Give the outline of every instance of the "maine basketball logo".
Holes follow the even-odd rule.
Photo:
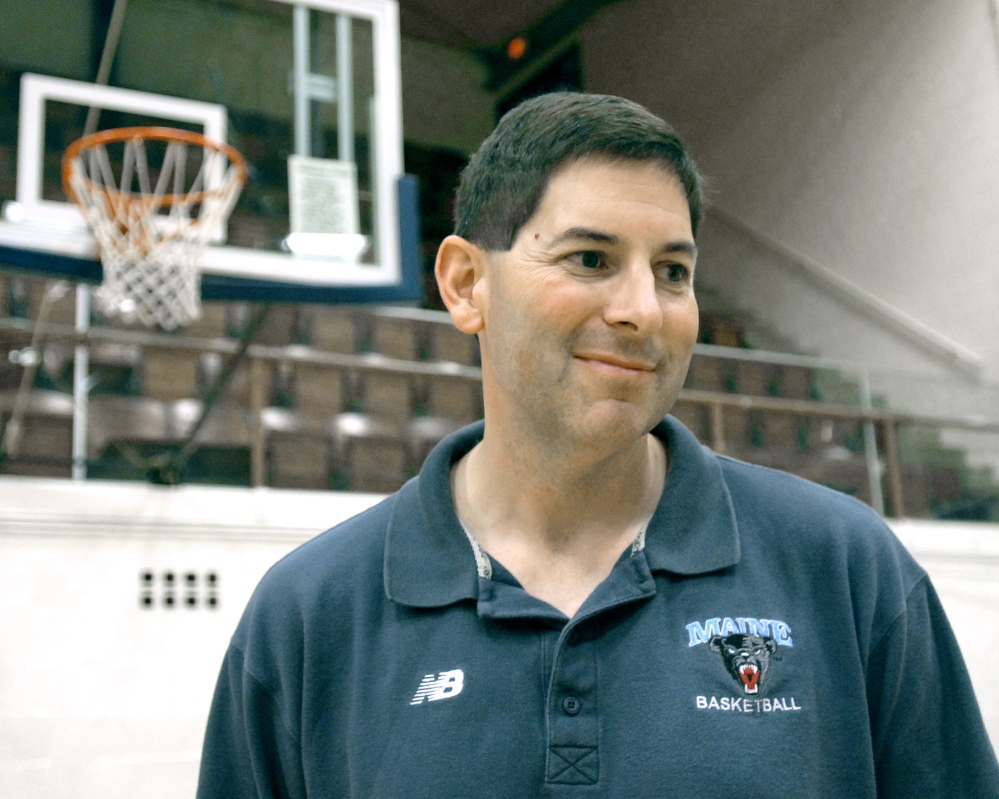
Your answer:
[[[717,617],[702,622],[694,621],[687,625],[688,648],[706,644],[706,650],[718,654],[720,663],[735,684],[738,696],[713,697],[696,696],[696,708],[704,710],[732,710],[745,713],[801,710],[794,697],[761,698],[777,657],[778,647],[794,647],[790,625],[781,620],[744,617]]]

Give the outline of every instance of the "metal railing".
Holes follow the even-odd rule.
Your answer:
[[[984,365],[982,357],[976,353],[866,289],[847,279],[837,272],[799,252],[782,242],[756,229],[734,215],[714,205],[710,215],[719,219],[726,225],[777,255],[782,263],[793,266],[795,270],[817,284],[825,294],[859,311],[877,325],[892,332],[937,360],[969,376],[979,376]]]

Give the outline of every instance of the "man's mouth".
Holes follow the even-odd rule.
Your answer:
[[[580,354],[575,357],[599,369],[612,373],[628,374],[653,372],[656,366],[646,361],[631,359],[613,355],[599,354]]]

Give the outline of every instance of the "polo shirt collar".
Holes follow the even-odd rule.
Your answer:
[[[473,550],[455,512],[450,478],[451,468],[483,438],[484,423],[480,421],[448,436],[433,449],[425,461],[417,479],[409,481],[396,496],[387,529],[384,562],[385,591],[389,598],[404,605],[419,607],[441,607],[466,599],[476,599],[478,594],[478,574]]]
[[[484,422],[478,422],[445,438],[428,456],[417,479],[406,484],[395,497],[386,536],[384,574],[386,595],[395,602],[414,607],[442,607],[465,599],[477,600],[479,592],[479,580],[472,548],[455,513],[450,477],[451,468],[483,438]],[[651,432],[666,443],[671,458],[665,489],[647,529],[644,550],[650,570],[687,575],[705,573],[732,566],[739,561],[739,537],[733,506],[716,456],[700,445],[696,438],[677,420],[669,416]]]
[[[718,456],[702,445],[686,427],[671,415],[651,431],[666,444],[669,455],[669,468],[665,488],[646,532],[645,552],[651,571],[666,571],[683,575],[703,574],[736,565],[740,558],[739,533],[732,500],[723,476]]]

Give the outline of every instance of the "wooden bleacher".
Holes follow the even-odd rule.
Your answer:
[[[482,416],[481,387],[473,380],[448,378],[448,364],[475,368],[479,358],[476,340],[431,316],[386,308],[308,306],[274,306],[254,341],[264,355],[243,362],[198,438],[200,461],[195,457],[184,480],[296,488],[391,492],[416,473],[430,448],[444,435]],[[201,350],[109,342],[91,345],[91,370],[94,377],[88,448],[92,476],[144,478],[139,453],[175,446],[184,439],[229,359],[225,349],[246,327],[254,309],[239,303],[206,303],[202,318],[177,334],[177,342],[199,340]],[[723,441],[725,454],[766,466],[783,469],[871,502],[861,420],[728,406],[721,410],[683,396],[673,411],[704,443]],[[854,403],[858,387],[836,373],[795,366],[695,354],[685,386],[693,397],[698,391],[744,398],[763,397],[838,403]],[[47,343],[26,420],[23,452],[4,463],[3,474],[70,475],[71,343],[54,338]],[[938,434],[907,439],[908,462],[901,464],[907,513],[928,516],[948,503],[957,508],[963,500],[967,473],[961,454],[940,446]],[[37,314],[42,281],[5,275],[0,276],[0,309],[7,318]],[[21,370],[7,355],[27,345],[26,334],[6,330],[0,340],[0,413],[8,417]],[[730,316],[704,314],[700,341],[724,347],[745,348],[745,334]],[[73,319],[72,293],[52,305],[51,324],[69,325]],[[347,356],[343,366],[321,362],[323,354]],[[127,330],[116,322],[96,318],[97,327]],[[383,364],[413,364],[413,369],[379,368]],[[420,364],[435,366],[428,373],[419,373]]]

